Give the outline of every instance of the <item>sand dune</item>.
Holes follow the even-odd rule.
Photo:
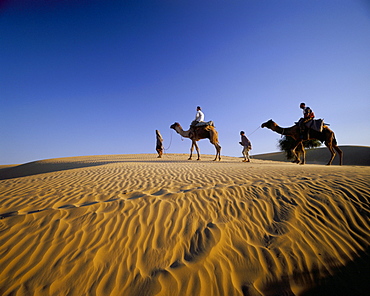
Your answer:
[[[340,146],[340,148],[344,154],[344,165],[349,165],[370,166],[370,147],[364,146]],[[306,152],[306,164],[327,164],[330,158],[330,154],[329,150],[325,147],[314,149],[308,149]],[[278,161],[289,162],[283,152],[275,152],[273,153],[269,153],[257,155],[254,155],[253,158],[257,159]],[[338,154],[333,161],[333,165],[339,165],[339,159]]]
[[[212,162],[213,156],[204,155],[202,161],[188,161],[185,154],[166,154],[163,159],[157,159],[154,154],[79,157],[45,160],[17,166],[2,168],[0,175],[0,295],[128,295],[132,296],[155,295],[361,295],[368,292],[370,232],[369,228],[370,166],[330,166],[312,165],[300,166],[288,163],[258,160],[243,164],[239,158],[226,157],[220,162]]]

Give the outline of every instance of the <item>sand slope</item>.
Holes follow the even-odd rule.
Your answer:
[[[186,161],[188,155],[168,154],[161,160],[150,154],[81,157],[46,160],[23,165],[21,170],[17,167],[3,168],[0,186],[0,295],[172,295],[351,295],[361,295],[368,290],[370,233],[369,229],[370,167],[299,165],[258,160],[243,164],[239,158],[226,157],[220,162],[212,162],[213,156],[203,156],[202,162]]]
[[[343,162],[344,165],[349,165],[370,166],[370,147],[364,146],[339,146],[344,153]],[[326,165],[329,160],[331,155],[328,149],[325,146],[320,148],[314,149],[310,149],[306,150],[306,164],[322,164]],[[270,153],[255,155],[252,157],[256,159],[267,160],[272,160],[277,161],[290,162],[291,161],[286,159],[285,153],[281,152],[273,152],[275,153]],[[339,165],[339,158],[338,153],[333,161],[333,165]]]

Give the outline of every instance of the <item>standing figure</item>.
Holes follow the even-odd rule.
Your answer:
[[[161,158],[163,153],[164,148],[162,143],[163,141],[163,139],[159,131],[160,130],[156,130],[156,150],[158,154],[158,158]]]
[[[249,140],[245,135],[244,131],[242,131],[240,132],[241,138],[241,142],[239,142],[243,147],[242,153],[244,157],[243,163],[244,162],[250,162],[249,151],[252,150],[252,146],[250,141]]]

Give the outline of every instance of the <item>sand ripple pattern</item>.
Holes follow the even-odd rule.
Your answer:
[[[0,295],[128,295],[133,296],[172,295],[305,295],[330,278],[342,273],[345,267],[368,255],[370,236],[369,226],[370,202],[370,167],[346,167],[300,166],[255,160],[252,164],[241,163],[239,158],[224,158],[223,162],[215,163],[205,156],[202,162],[188,162],[185,155],[169,155],[158,161],[154,155],[117,155],[73,158],[43,161],[13,169],[0,183]],[[356,286],[350,289],[356,296]]]

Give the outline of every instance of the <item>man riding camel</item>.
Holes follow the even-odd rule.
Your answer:
[[[203,122],[204,120],[204,114],[201,110],[201,107],[199,106],[197,106],[196,110],[197,110],[195,119],[192,121],[191,126],[192,127],[193,127],[199,123],[199,122]]]
[[[305,103],[301,103],[300,106],[301,109],[303,109],[303,118],[300,118],[300,120],[298,122],[300,129],[301,138],[304,140],[308,140],[309,136],[308,131],[309,133],[309,129],[305,126],[307,125],[305,124],[314,119],[315,116],[314,113],[310,107],[306,107]]]
[[[202,126],[210,126],[214,127],[214,125],[213,121],[204,122],[204,117],[205,117],[200,106],[197,106],[196,110],[197,110],[195,118],[191,123],[190,126],[190,135],[196,132],[197,128],[199,128]]]

